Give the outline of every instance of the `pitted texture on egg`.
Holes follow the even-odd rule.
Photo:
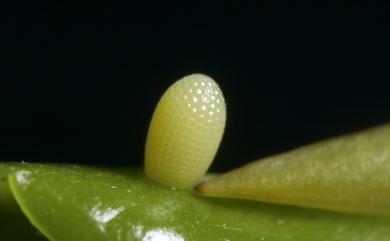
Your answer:
[[[199,74],[195,74],[183,78],[175,83],[164,93],[159,102],[154,113],[149,129],[145,151],[145,171],[148,176],[168,186],[180,188],[187,188],[191,187],[202,177],[209,167],[217,151],[223,135],[226,119],[226,111],[225,102],[221,91],[219,87],[210,77]]]

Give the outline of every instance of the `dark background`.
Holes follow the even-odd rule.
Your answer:
[[[170,3],[163,1],[159,4],[152,3],[78,2],[53,2],[49,4],[35,1],[23,2],[1,3],[0,86],[0,161],[16,160],[77,163],[142,165],[145,136],[156,103],[166,88],[182,76],[197,72],[208,74],[217,80],[224,92],[228,113],[226,132],[216,160],[212,167],[213,171],[224,171],[261,157],[277,153],[317,140],[384,123],[390,120],[390,93],[386,82],[390,81],[389,3],[332,1],[315,5],[311,2],[294,2],[266,1],[233,3],[228,1],[218,2]]]

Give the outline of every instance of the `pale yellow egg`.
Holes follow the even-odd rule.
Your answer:
[[[223,95],[219,87],[215,81],[206,75],[198,74],[193,74],[180,79],[167,89],[161,98],[156,108],[152,118],[148,132],[145,150],[145,169],[146,175],[155,180],[168,186],[178,188],[192,188],[206,172],[213,160],[220,144],[224,131],[226,119],[226,108]]]

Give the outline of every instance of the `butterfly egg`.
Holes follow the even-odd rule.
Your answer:
[[[156,108],[151,121],[148,132],[145,149],[145,169],[146,175],[155,180],[168,186],[183,189],[193,187],[206,172],[213,160],[220,144],[224,131],[226,119],[226,108],[224,98],[220,89],[216,82],[208,76],[200,74],[193,74],[180,79],[168,88],[161,98]]]

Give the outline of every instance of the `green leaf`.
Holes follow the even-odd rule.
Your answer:
[[[258,160],[247,165],[224,174],[217,178],[199,185],[196,190],[207,196],[239,198],[325,209],[356,213],[364,213],[390,216],[390,124],[388,124],[359,132],[315,143],[284,153]]]
[[[174,190],[161,186],[145,177],[142,170],[130,168],[107,168],[67,165],[15,164],[0,164],[1,173],[8,173],[9,184],[12,192],[27,218],[49,239],[59,241],[141,240],[146,241],[166,240],[173,241],[208,241],[229,240],[250,241],[254,240],[291,241],[388,241],[390,237],[390,218],[370,216],[344,214],[300,208],[272,205],[249,201],[209,198],[202,197],[191,191]]]
[[[4,165],[0,162],[0,240],[11,241],[43,241],[48,240],[40,234],[37,229],[34,228],[26,218],[15,201],[13,196],[8,186],[7,175],[14,169],[13,165]]]

